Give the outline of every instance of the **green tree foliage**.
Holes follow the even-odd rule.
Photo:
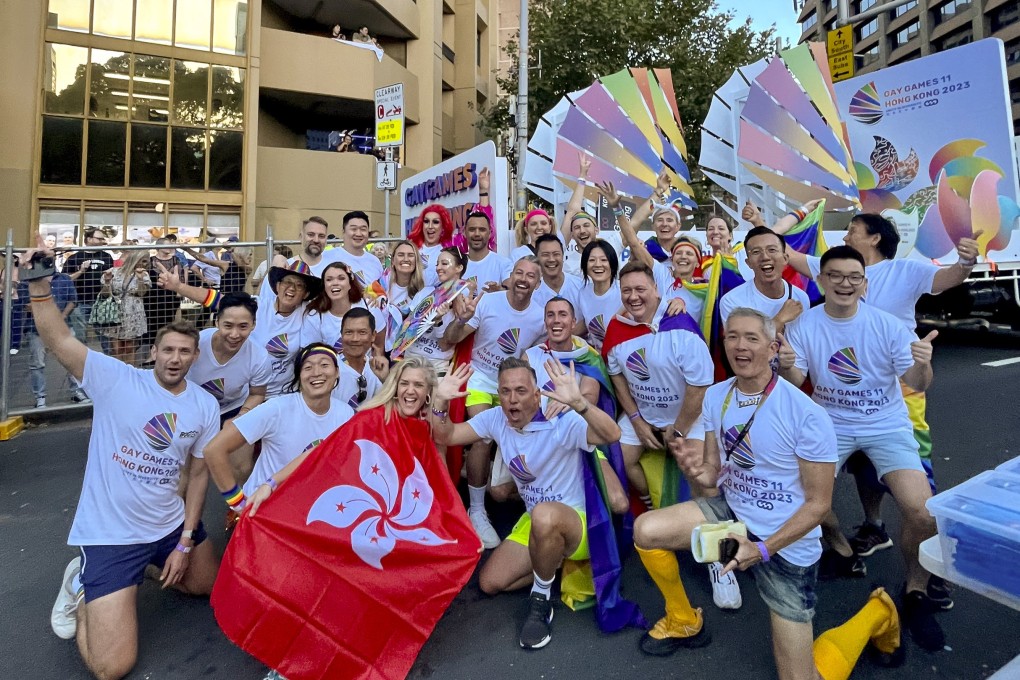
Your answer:
[[[736,14],[720,10],[715,0],[532,0],[529,7],[530,49],[534,66],[541,51],[541,71],[531,69],[529,79],[529,135],[533,132],[540,116],[553,107],[563,95],[590,85],[599,76],[611,74],[625,67],[670,68],[691,160],[697,160],[700,143],[699,127],[707,113],[712,95],[737,67],[753,62],[773,51],[773,29],[754,31],[749,20],[735,28],[729,25]],[[497,80],[504,94],[483,111],[478,125],[490,138],[513,127],[508,95],[517,93],[517,77],[516,72]],[[518,45],[514,40],[504,50],[516,62]]]

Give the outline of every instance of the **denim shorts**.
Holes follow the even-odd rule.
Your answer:
[[[180,540],[183,530],[183,523],[163,538],[149,543],[122,545],[98,545],[80,546],[81,560],[80,580],[84,588],[86,603],[126,588],[139,585],[144,581],[145,569],[150,564],[163,569],[169,556],[174,550]],[[200,545],[207,537],[201,520],[193,534],[194,546]]]
[[[837,434],[837,440],[839,460],[837,469],[841,468],[855,451],[862,451],[872,463],[880,480],[888,473],[900,470],[915,470],[925,473],[918,452],[918,445],[911,429],[900,429],[878,435],[865,435],[857,436]]]
[[[778,554],[774,554],[767,563],[758,563],[750,568],[750,572],[754,579],[760,596],[771,611],[781,618],[798,623],[808,623],[812,621],[817,598],[815,589],[817,576],[817,562],[807,567],[801,567],[790,562]],[[719,495],[714,497],[701,497],[693,499],[710,523],[737,519],[723,497]],[[748,532],[748,538],[756,542],[763,539]]]

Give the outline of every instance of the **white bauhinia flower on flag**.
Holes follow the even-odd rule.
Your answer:
[[[439,537],[429,529],[419,526],[427,520],[432,508],[434,493],[420,462],[416,459],[413,472],[400,483],[396,468],[389,454],[375,442],[361,439],[355,441],[361,453],[359,472],[364,486],[342,485],[329,488],[318,497],[309,510],[306,523],[321,521],[341,529],[353,527],[350,538],[353,551],[367,564],[381,570],[381,560],[395,549],[397,541],[406,541],[424,545],[437,545],[457,542]]]

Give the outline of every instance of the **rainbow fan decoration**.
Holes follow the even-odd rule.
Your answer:
[[[828,370],[840,381],[848,385],[855,385],[860,383],[862,379],[862,374],[858,362],[855,351],[853,347],[846,347],[833,354],[828,361]]]
[[[265,348],[268,353],[275,358],[280,359],[286,358],[289,352],[288,339],[287,333],[282,333],[272,338],[266,343]]]
[[[883,118],[884,112],[874,82],[870,82],[854,93],[849,106],[849,113],[853,118],[866,125],[872,125],[878,122]]]
[[[751,446],[750,433],[746,434],[737,446],[733,447],[743,429],[744,425],[736,425],[731,427],[726,431],[724,440],[726,451],[733,449],[730,460],[739,467],[746,470],[752,470],[755,466],[755,461],[753,451]]]
[[[200,385],[200,386],[217,399],[217,400],[222,401],[225,395],[225,382],[223,378],[216,378]]]
[[[497,339],[497,344],[504,353],[508,355],[514,355],[517,351],[519,342],[520,328],[510,328],[503,332]]]
[[[650,380],[650,376],[645,357],[645,349],[641,348],[630,354],[627,358],[625,364],[628,369],[641,381],[646,382]]]
[[[686,144],[670,71],[666,69],[640,69],[634,68],[601,77],[589,87],[567,95],[541,119],[529,143],[524,179],[530,190],[552,203],[557,203],[557,191],[563,186],[573,191],[579,172],[579,153],[583,152],[593,158],[588,178],[591,183],[611,181],[622,195],[640,199],[646,199],[655,189],[657,176],[664,168],[670,180],[671,190],[664,202],[678,208],[695,208]],[[587,198],[595,200],[596,194],[593,188]]]
[[[468,290],[467,283],[455,279],[433,289],[431,293],[421,300],[404,321],[396,335],[390,355],[393,361],[399,360],[406,352],[409,347],[420,338],[441,319],[438,314],[438,310],[442,305]]]
[[[535,481],[536,477],[530,470],[527,465],[523,454],[519,454],[510,461],[508,468],[511,474],[519,481],[523,484],[529,484]]]
[[[151,446],[157,451],[164,451],[169,448],[173,441],[176,430],[177,413],[167,412],[158,415],[150,419],[143,428],[143,432]]]

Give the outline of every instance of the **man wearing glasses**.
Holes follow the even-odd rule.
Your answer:
[[[370,310],[355,306],[345,314],[341,323],[342,359],[339,385],[334,392],[337,398],[356,409],[365,401],[375,395],[388,374],[388,363],[385,371],[381,376],[376,374],[367,356],[375,337],[375,320]]]
[[[797,321],[789,325],[779,353],[782,376],[799,387],[810,373],[814,401],[823,407],[833,421],[837,439],[840,466],[856,451],[862,451],[874,466],[882,483],[888,487],[903,515],[900,543],[907,569],[907,580],[901,607],[904,621],[918,645],[931,651],[943,648],[944,634],[932,615],[934,607],[926,592],[930,575],[918,563],[918,545],[936,533],[935,522],[924,507],[932,492],[921,464],[899,381],[915,390],[924,391],[932,380],[932,341],[937,335],[937,330],[920,340],[894,316],[860,301],[867,283],[864,257],[851,246],[836,246],[821,257],[819,281],[827,291],[824,305],[806,311]],[[823,523],[826,537],[842,540],[837,517],[830,511]]]

